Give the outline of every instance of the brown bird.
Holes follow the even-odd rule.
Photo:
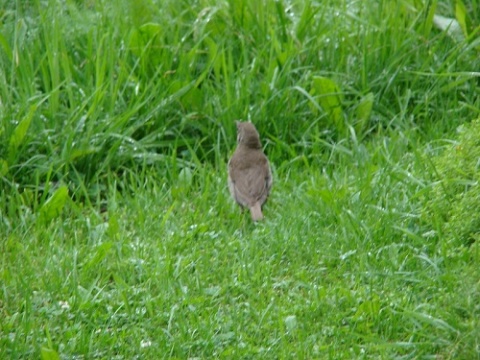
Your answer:
[[[228,164],[228,182],[230,193],[237,203],[242,207],[246,207],[250,209],[252,220],[257,221],[263,219],[262,206],[267,199],[272,185],[272,175],[268,159],[263,152],[258,132],[253,124],[249,122],[242,122],[236,121],[237,131],[237,147],[233,155]]]

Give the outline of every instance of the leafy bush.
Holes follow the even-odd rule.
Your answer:
[[[480,185],[480,118],[459,128],[458,139],[446,148],[442,154],[433,160],[437,180],[430,194],[432,196],[427,201],[424,215],[428,218],[431,223],[436,223],[438,228],[448,240],[460,240],[464,243],[470,243],[476,239],[480,233]]]

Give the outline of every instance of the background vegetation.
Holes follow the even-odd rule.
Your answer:
[[[333,1],[175,0],[0,0],[0,358],[330,358],[475,359],[480,357],[479,215],[480,101],[480,3],[476,0]],[[235,119],[249,119],[256,124],[275,172],[274,191],[265,209],[266,221],[256,225],[231,202],[226,187],[226,163],[235,145]]]

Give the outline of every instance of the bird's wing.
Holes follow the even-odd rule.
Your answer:
[[[267,163],[260,166],[250,166],[246,168],[235,170],[233,170],[232,177],[235,193],[235,197],[237,201],[248,206],[253,206],[257,201],[263,203],[268,194],[271,181],[270,171]]]

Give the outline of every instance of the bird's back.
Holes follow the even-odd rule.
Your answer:
[[[267,199],[271,185],[271,174],[268,160],[264,153],[259,149],[246,149],[242,147],[238,147],[232,157],[229,163],[229,172],[230,190],[238,203],[244,206],[252,206],[258,202],[262,205]]]

